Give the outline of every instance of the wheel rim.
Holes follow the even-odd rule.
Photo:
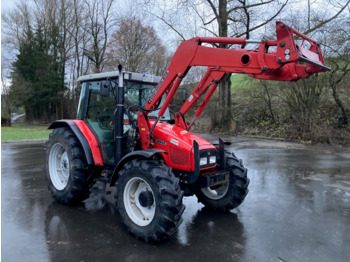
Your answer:
[[[129,217],[136,225],[141,226],[145,226],[149,225],[152,221],[155,215],[156,205],[154,195],[152,189],[147,182],[143,179],[139,177],[134,177],[128,181],[124,189],[123,198],[125,209]],[[144,199],[150,197],[153,199],[146,200]]]
[[[63,146],[59,143],[55,143],[52,147],[50,151],[49,158],[49,168],[50,178],[53,185],[57,190],[62,190],[67,186],[68,182],[70,169],[69,168],[69,158],[67,153]]]
[[[229,183],[226,183],[221,186],[217,188],[211,187],[202,188],[201,190],[203,194],[207,197],[211,199],[216,200],[220,199],[224,197],[228,191],[229,185]]]

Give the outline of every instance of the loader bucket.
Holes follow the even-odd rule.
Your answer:
[[[302,62],[308,64],[308,68],[307,69],[308,73],[315,73],[319,72],[330,71],[331,69],[325,65],[320,46],[317,42],[296,30],[286,25],[282,22],[276,22],[277,46],[277,56],[281,59],[280,63],[298,62]],[[301,44],[296,44],[294,40],[301,40]]]

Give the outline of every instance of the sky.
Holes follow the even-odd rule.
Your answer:
[[[4,9],[4,11],[8,10],[15,5],[16,2],[18,2],[18,0],[1,0],[1,11],[3,11]]]

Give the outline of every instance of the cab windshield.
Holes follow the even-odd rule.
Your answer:
[[[102,78],[101,80],[97,80],[85,82],[82,85],[81,94],[78,109],[78,119],[84,119],[87,124],[92,128],[102,142],[108,157],[108,162],[114,162],[113,149],[113,144],[114,112],[116,108],[115,99],[112,93],[107,97],[100,96],[100,86],[103,80]],[[125,109],[127,109],[131,106],[136,104],[139,105],[144,106],[153,91],[155,87],[155,84],[146,83],[142,82],[124,81],[124,99]],[[131,127],[129,119],[125,113],[124,115],[123,131],[126,136]],[[170,114],[168,108],[161,120],[170,120]],[[147,116],[152,117],[158,117],[158,111],[153,111]],[[118,82],[117,79],[113,79],[112,85],[113,89]],[[132,117],[136,120],[137,116],[137,112],[135,111]],[[161,102],[163,104],[164,97]]]

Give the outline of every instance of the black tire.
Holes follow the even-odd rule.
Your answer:
[[[199,202],[203,203],[208,208],[220,211],[228,211],[237,207],[243,202],[245,198],[248,193],[248,186],[250,181],[247,175],[247,169],[243,165],[242,160],[238,159],[234,154],[226,151],[225,153],[226,163],[226,170],[230,171],[229,183],[221,185],[216,187],[210,188],[200,188],[196,187],[195,191]]]
[[[119,173],[119,177],[117,183],[117,191],[115,195],[120,216],[128,231],[140,239],[147,241],[159,241],[168,237],[174,233],[182,221],[181,216],[186,206],[182,205],[183,193],[180,189],[179,183],[179,179],[174,176],[169,167],[157,160],[135,159],[125,164],[123,168]]]
[[[88,167],[85,155],[79,141],[73,132],[68,128],[56,128],[50,135],[46,145],[46,164],[45,168],[49,191],[54,199],[61,204],[65,204],[72,205],[77,204],[89,197],[90,192],[90,188],[94,182],[93,177],[93,170]]]

